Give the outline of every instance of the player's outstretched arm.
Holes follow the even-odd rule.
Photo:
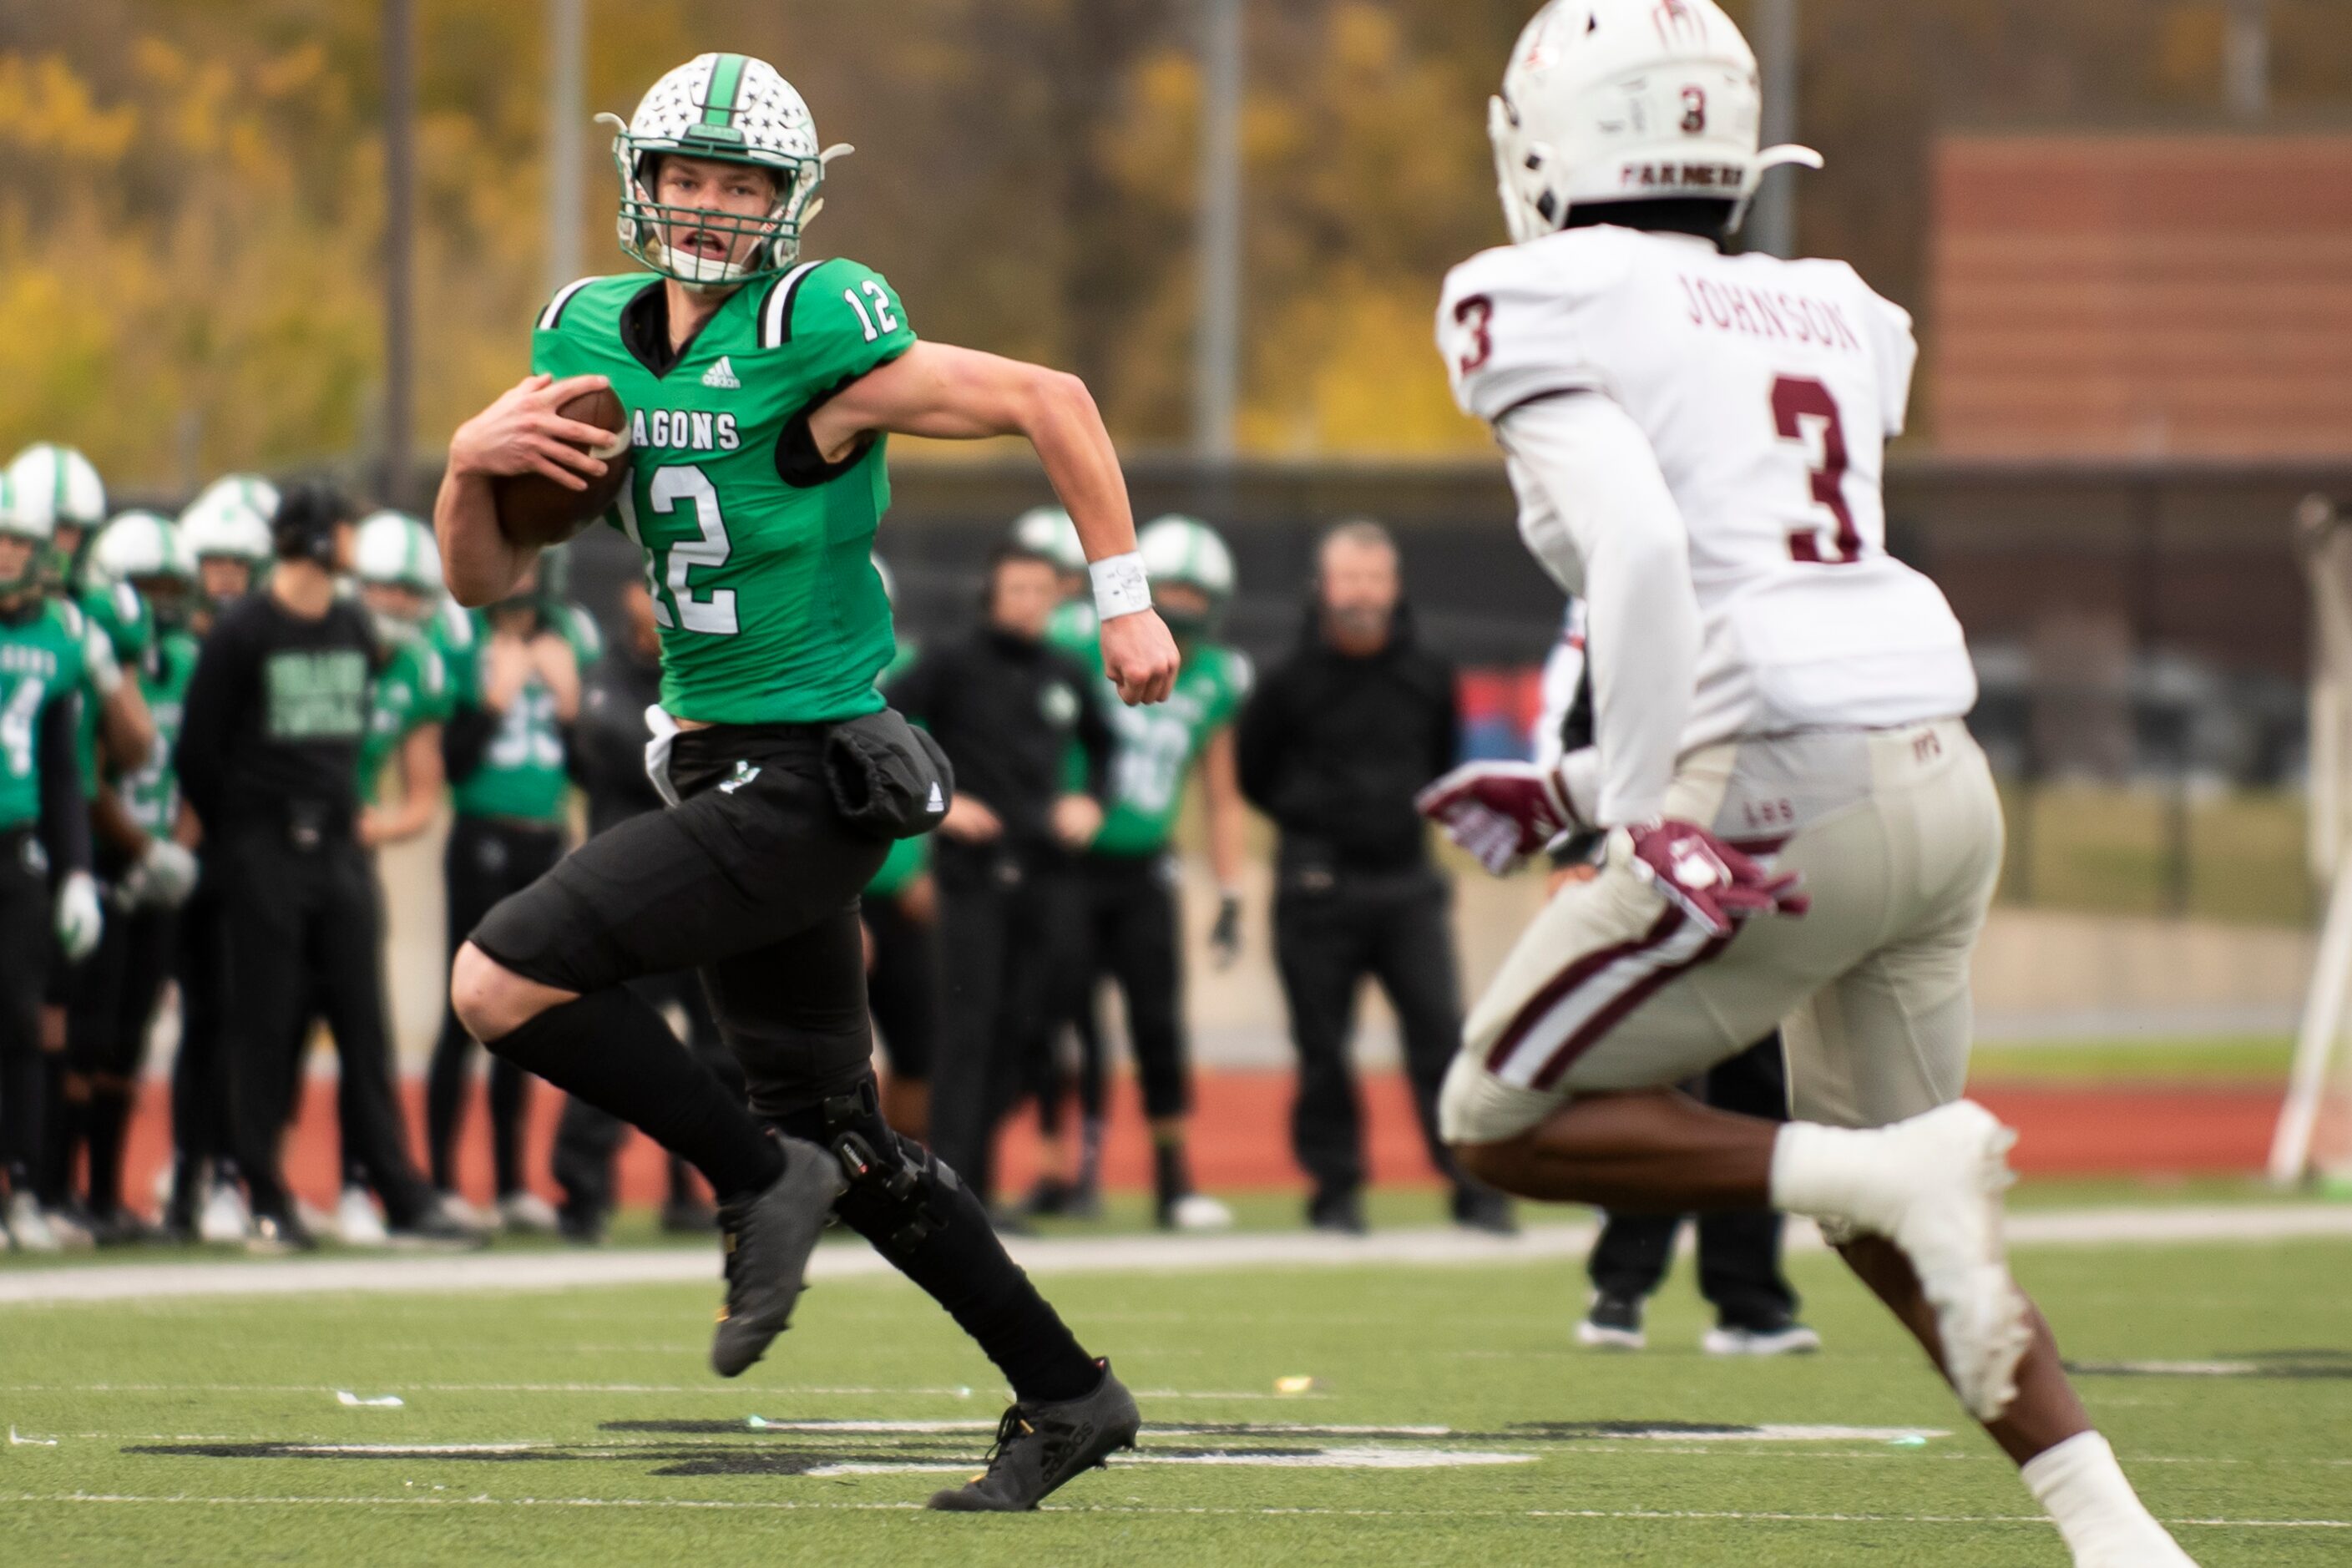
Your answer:
[[[877,431],[942,439],[974,439],[1017,435],[1030,441],[1074,522],[1089,561],[1101,562],[1132,553],[1137,548],[1131,508],[1116,451],[1090,394],[1076,376],[987,353],[925,341],[852,384],[811,414],[813,443],[826,462],[838,462],[869,432]],[[1129,705],[1161,701],[1171,688],[1181,659],[1171,637],[1153,610],[1105,617],[1100,630],[1106,673]]]
[[[462,605],[477,608],[504,597],[538,556],[537,547],[518,546],[506,537],[498,521],[491,481],[501,477],[535,472],[571,490],[583,491],[607,467],[586,448],[604,445],[612,433],[561,416],[556,411],[576,395],[610,385],[604,376],[578,376],[559,380],[542,374],[524,379],[456,431],[435,510],[435,527],[447,587]]]

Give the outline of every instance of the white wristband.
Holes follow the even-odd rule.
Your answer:
[[[1140,552],[1131,552],[1089,563],[1098,618],[1105,621],[1150,609],[1152,601]]]

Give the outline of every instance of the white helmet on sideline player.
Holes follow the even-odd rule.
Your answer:
[[[277,503],[276,489],[266,481],[245,476],[232,476],[211,486],[180,514],[179,526],[188,549],[196,558],[226,557],[258,567],[272,557],[272,539],[269,521]]]
[[[179,543],[171,521],[156,512],[134,509],[118,515],[99,533],[89,553],[89,573],[94,579],[105,583],[121,583],[151,578],[170,578],[185,582],[193,577],[192,558]]]
[[[353,558],[353,574],[363,584],[407,588],[436,604],[445,584],[435,535],[419,519],[387,509],[369,515],[357,525]]]
[[[1559,230],[1572,207],[1633,200],[1706,197],[1731,203],[1731,228],[1737,228],[1767,169],[1789,163],[1821,168],[1819,153],[1792,144],[1759,151],[1761,101],[1755,58],[1747,41],[1715,0],[1551,0],[1522,31],[1498,96],[1491,100],[1489,123],[1505,214],[1515,243],[1525,243]]]
[[[79,527],[87,531],[100,528],[107,519],[105,489],[93,465],[79,450],[44,441],[24,448],[8,464],[12,506],[21,514],[45,513],[51,527]]]
[[[1235,587],[1235,568],[1230,550],[1218,533],[1206,523],[1188,516],[1171,514],[1151,521],[1139,534],[1139,550],[1148,579],[1155,588],[1180,586],[1195,589],[1207,602],[1205,611],[1198,616],[1187,616],[1163,602],[1160,608],[1173,631],[1213,631],[1230,602]]]
[[[1060,507],[1037,507],[1024,513],[1014,521],[1011,532],[1014,545],[1023,550],[1046,558],[1061,574],[1086,574],[1089,565],[1070,514]]]

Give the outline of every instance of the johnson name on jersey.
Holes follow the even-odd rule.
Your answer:
[[[1845,262],[1723,255],[1706,239],[1602,226],[1574,228],[1473,258],[1448,276],[1438,319],[1439,342],[1461,407],[1499,427],[1507,451],[1512,413],[1561,395],[1597,395],[1619,406],[1647,440],[1685,531],[1702,629],[1696,696],[1682,740],[1685,750],[1739,735],[1822,726],[1884,726],[1964,713],[1974,704],[1975,680],[1959,627],[1937,587],[1886,553],[1882,484],[1885,442],[1903,429],[1916,350],[1907,313],[1874,293]],[[1583,563],[1552,497],[1520,453],[1509,463],[1527,545],[1570,593],[1583,592]]]

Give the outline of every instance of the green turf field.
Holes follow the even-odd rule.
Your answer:
[[[779,1352],[739,1384],[719,1384],[701,1365],[713,1287],[663,1285],[491,1294],[352,1295],[0,1307],[0,1561],[30,1563],[1532,1563],[1704,1564],[2063,1564],[2065,1556],[2004,1463],[1831,1258],[1809,1252],[1790,1263],[1830,1350],[1814,1361],[1724,1364],[1696,1352],[1704,1320],[1685,1276],[1670,1282],[1653,1317],[1654,1350],[1635,1358],[1578,1352],[1569,1335],[1583,1288],[1570,1262],[1055,1275],[1045,1284],[1089,1342],[1113,1354],[1152,1423],[1138,1458],[1073,1484],[1038,1518],[931,1516],[911,1506],[977,1464],[1003,1398],[992,1370],[918,1292],[890,1278],[820,1283]],[[2183,1540],[2206,1564],[2340,1563],[2352,1552],[2352,1328],[2340,1301],[2352,1240],[2158,1247],[2025,1247],[2016,1261],[2080,1362],[2179,1364],[2086,1376],[2094,1406],[2159,1516],[2185,1523]],[[1292,1376],[1316,1380],[1306,1394],[1276,1393]]]

